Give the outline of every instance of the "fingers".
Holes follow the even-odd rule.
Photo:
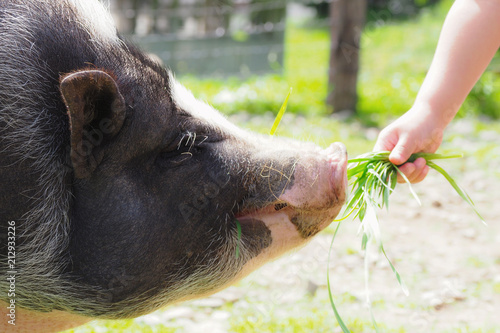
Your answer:
[[[391,151],[389,159],[393,164],[398,165],[400,170],[407,178],[412,183],[417,183],[422,181],[426,176],[429,170],[429,169],[424,158],[420,158],[412,163],[411,162],[405,163],[416,149],[414,141],[410,140],[405,136],[398,137],[398,142],[394,145],[388,139],[385,135],[379,138],[374,148],[375,151],[380,150],[389,150]],[[398,182],[402,184],[406,182],[402,176],[398,173]]]
[[[396,165],[401,165],[409,159],[411,155],[416,149],[414,141],[410,141],[407,137],[401,136],[398,142],[394,148],[390,153],[389,160]]]
[[[419,124],[419,119],[414,117],[405,117],[403,116],[391,124],[381,131],[374,147],[373,151],[390,151],[389,159],[393,164],[398,165],[400,170],[408,179],[412,183],[417,183],[423,180],[429,171],[429,167],[426,164],[425,159],[421,158],[409,163],[407,162],[413,153],[420,152],[433,152],[439,147],[439,141],[436,147],[426,144],[429,132],[427,127],[415,126]],[[401,183],[405,182],[402,176],[398,174],[398,182]]]
[[[430,167],[426,165],[425,165],[422,170],[420,174],[410,182],[414,183],[418,183],[424,180],[428,173],[430,169]]]
[[[373,151],[392,151],[396,145],[398,141],[398,137],[397,133],[393,132],[386,128],[386,129],[382,130],[378,137],[378,138],[373,149]]]
[[[394,148],[394,144],[391,144],[383,141],[379,139],[376,143],[373,149],[374,152],[383,151],[390,151]]]
[[[414,140],[410,140],[406,134],[400,135],[397,130],[393,130],[389,127],[381,132],[374,147],[373,151],[390,151],[389,160],[393,163],[397,165],[401,165],[407,161],[411,155],[416,149]]]
[[[429,171],[429,167],[427,166],[424,158],[418,158],[415,162],[411,163],[410,162],[406,163],[399,167],[399,169],[407,178],[411,183],[417,183],[422,181],[426,176]],[[404,183],[406,182],[402,176],[398,173],[398,183]]]

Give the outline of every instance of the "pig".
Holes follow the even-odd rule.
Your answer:
[[[334,219],[345,202],[347,153],[343,143],[334,143],[324,150],[310,143],[256,134],[237,127],[209,105],[198,100],[178,82],[170,71],[118,35],[107,9],[96,0],[0,0],[0,7],[0,277],[1,332],[52,332],[80,325],[95,318],[114,319],[138,317],[168,305],[213,294],[239,280],[268,261],[306,243]]]

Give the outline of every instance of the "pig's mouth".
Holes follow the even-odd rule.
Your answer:
[[[309,238],[325,228],[332,222],[339,212],[346,199],[347,179],[347,154],[345,146],[341,143],[334,143],[324,150],[318,152],[314,155],[309,154],[305,159],[304,163],[298,162],[294,175],[295,179],[294,184],[280,195],[269,201],[261,204],[257,207],[249,207],[235,214],[235,218],[242,223],[258,220],[264,222],[273,234],[273,239],[277,233],[290,236],[290,232],[298,233],[303,240]]]

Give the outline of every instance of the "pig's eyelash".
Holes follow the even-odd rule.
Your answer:
[[[195,133],[197,132],[187,132],[182,135],[182,136],[177,146],[177,150],[180,150],[183,143],[186,138],[186,140],[184,144],[185,147],[189,146],[188,151],[189,153],[195,144],[199,145],[205,142],[208,138],[208,136],[201,136],[197,143],[197,138],[199,138],[199,136]]]
[[[191,150],[193,144],[194,144],[196,137],[196,133],[188,132],[182,134],[182,137],[181,137],[177,146],[177,150],[180,150],[182,145],[184,141],[185,138],[186,140],[184,146],[188,146],[190,141],[192,140],[191,146],[189,147],[188,151]]]
[[[203,136],[203,138],[199,143],[199,144],[203,144],[208,138],[208,136]]]
[[[189,145],[188,151],[189,153],[192,149],[194,144],[195,144],[196,140],[196,132],[193,133],[189,132],[187,136],[188,136],[186,142],[185,146],[187,147]],[[188,143],[191,141],[191,144]]]

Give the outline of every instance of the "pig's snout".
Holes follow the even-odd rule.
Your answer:
[[[263,221],[271,231],[274,244],[283,249],[294,247],[308,239],[329,225],[335,218],[340,211],[346,199],[347,177],[347,154],[345,146],[341,143],[334,143],[324,150],[315,150],[303,152],[299,152],[294,164],[293,180],[285,190],[275,197],[275,200],[264,207],[252,213],[237,217],[243,224],[246,218]]]
[[[295,225],[299,234],[304,238],[308,238],[320,231],[330,224],[339,212],[346,199],[347,179],[347,154],[345,146],[341,143],[335,143],[319,153],[319,156],[306,156],[300,159],[297,164],[294,176],[295,181],[292,187],[286,190],[279,198],[286,206],[291,208],[289,213],[291,222]]]
[[[324,150],[320,152],[318,156],[310,154],[300,159],[296,165],[294,176],[295,180],[293,186],[282,194],[279,199],[299,210],[311,211],[326,210],[338,205],[342,205],[345,200],[345,192],[347,179],[346,175],[347,155],[346,150],[344,145],[340,143],[334,143]]]
[[[294,176],[295,181],[293,186],[284,193],[280,198],[289,204],[298,208],[304,208],[319,209],[328,208],[338,203],[342,204],[345,199],[347,154],[344,144],[339,143],[334,143],[324,150],[320,152],[318,156],[311,155],[301,158],[297,164]]]

